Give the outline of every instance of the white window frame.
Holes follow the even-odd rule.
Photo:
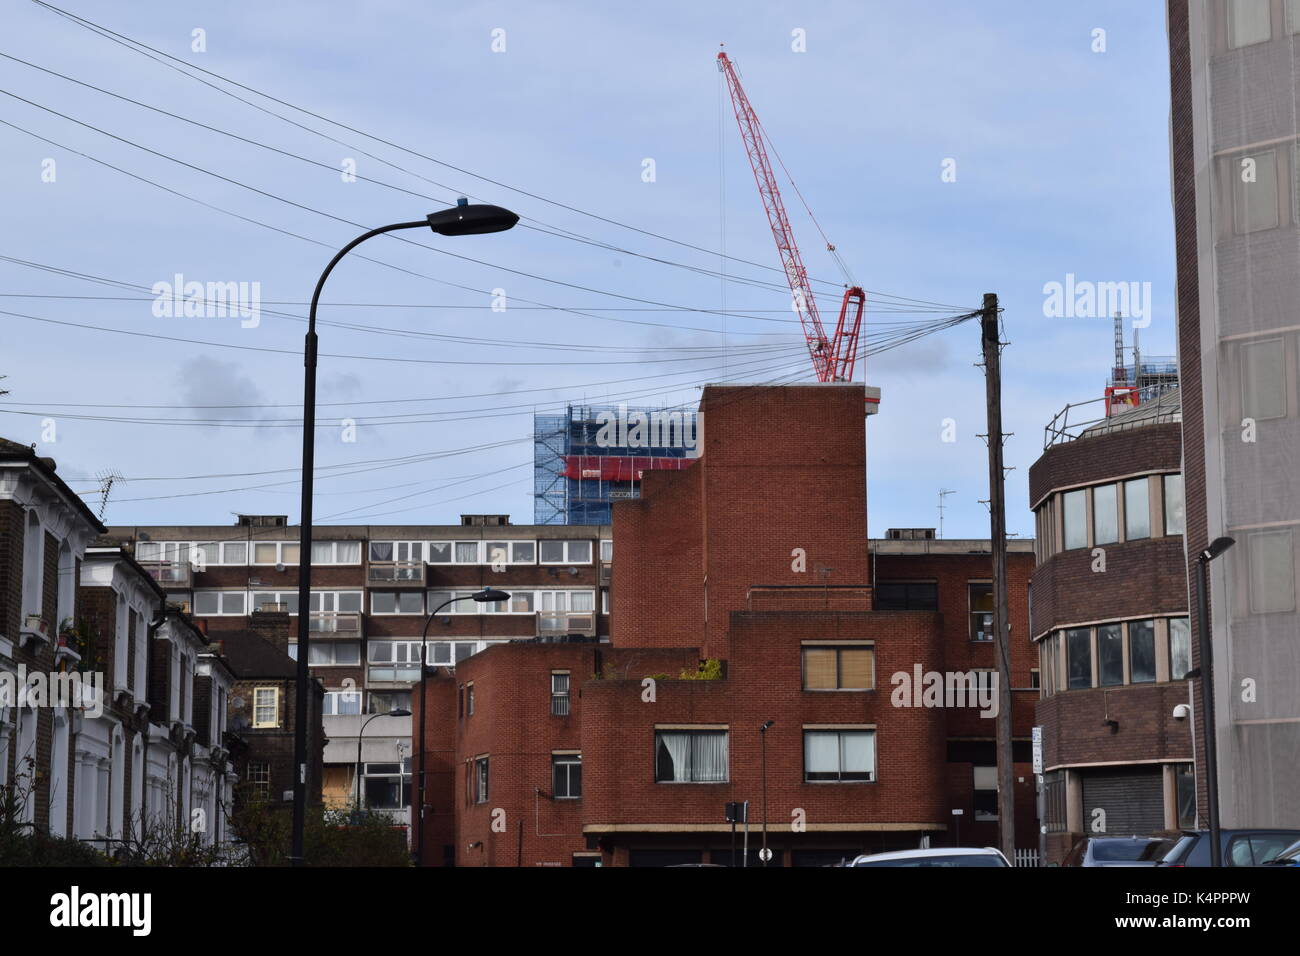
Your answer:
[[[270,729],[280,727],[279,709],[280,699],[280,687],[254,687],[253,692],[252,717],[252,725],[254,729]],[[258,720],[259,707],[266,706],[259,702],[267,693],[271,695],[271,705],[273,713],[272,720],[269,722]]]
[[[290,561],[284,559],[284,551],[286,547],[295,548],[300,546],[300,541],[257,541],[251,542],[248,566],[265,567],[272,567],[280,565],[291,566],[297,566],[301,563],[297,559]],[[274,545],[276,557],[273,561],[262,561],[256,560],[256,553],[259,547],[265,547]]]
[[[584,538],[576,539],[539,539],[537,553],[539,565],[548,566],[573,565],[592,565],[597,550],[592,539]],[[562,544],[565,557],[561,560],[546,561],[542,559],[541,553],[543,544],[557,544]],[[585,544],[588,549],[588,558],[584,561],[575,560],[570,557],[571,546],[575,544]]]
[[[360,641],[314,640],[309,643],[309,667],[361,667],[364,662]],[[338,647],[344,645],[356,648],[357,653],[355,661],[340,662],[336,660]],[[312,661],[310,658],[313,653],[321,653],[327,649],[330,651],[331,660],[327,662],[319,661]]]
[[[331,556],[329,560],[318,560],[313,557],[312,566],[328,566],[332,565],[347,566],[359,566],[362,562],[363,542],[358,540],[340,539],[331,539],[329,540],[313,541],[312,545],[313,549],[327,545],[330,546]],[[340,545],[355,545],[357,549],[357,560],[340,560],[339,555]]]
[[[242,590],[199,589],[191,592],[191,611],[195,617],[215,617],[224,616],[231,617],[248,616],[251,598],[249,592]],[[218,610],[214,612],[200,611],[198,607],[198,597],[200,595],[218,595]],[[241,611],[226,610],[227,596],[233,596],[240,595],[243,599]]]
[[[425,614],[425,595],[423,591],[418,589],[402,590],[391,590],[379,589],[369,591],[370,605],[369,613],[373,616],[420,616]],[[379,611],[374,608],[374,599],[377,594],[392,594],[395,598],[395,605],[400,609],[395,611]],[[408,595],[416,596],[420,601],[420,609],[412,611],[400,611],[401,598]]]
[[[326,690],[321,710],[323,716],[360,716],[362,712],[362,692],[359,688],[352,690]],[[355,713],[343,713],[338,710],[339,703],[344,699],[355,703],[357,709]]]

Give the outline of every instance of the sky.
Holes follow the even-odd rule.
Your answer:
[[[824,321],[833,325],[844,280],[818,225],[868,296],[867,343],[903,322],[927,322],[978,308],[986,291],[1001,296],[1009,533],[1033,535],[1026,483],[1049,421],[1068,404],[1099,399],[1113,360],[1112,319],[1045,308],[1050,282],[1129,282],[1151,291],[1141,334],[1143,355],[1175,353],[1173,234],[1169,184],[1167,51],[1163,7],[1154,0],[1048,4],[1025,0],[881,2],[479,2],[466,4],[297,2],[266,4],[54,1],[56,7],[117,35],[99,34],[32,0],[0,0],[6,30],[0,42],[0,389],[0,434],[56,459],[60,474],[99,511],[103,475],[116,474],[104,517],[109,524],[233,524],[235,514],[298,514],[304,320],[314,283],[334,252],[369,227],[419,219],[464,197],[511,208],[522,220],[511,232],[451,239],[413,231],[372,239],[336,268],[321,299],[315,522],[457,524],[461,513],[508,513],[517,524],[532,521],[532,417],[573,403],[696,404],[703,382],[815,381],[715,57],[723,42],[751,102],[799,193],[776,171]],[[867,423],[869,530],[938,526],[940,490],[945,490],[944,537],[988,537],[984,395],[978,322],[968,321],[858,362],[857,378],[882,389],[881,411]],[[250,315],[168,315],[158,291],[182,282],[241,283]]]

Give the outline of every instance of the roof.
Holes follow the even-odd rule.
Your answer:
[[[296,678],[296,662],[264,637],[251,630],[218,631],[210,636],[212,641],[222,641],[222,655],[227,661],[232,672],[240,679],[257,679],[261,678],[292,679]]]
[[[167,595],[153,575],[148,572],[120,542],[103,535],[99,535],[90,542],[85,553],[85,561],[91,561],[98,557],[115,560],[120,560],[134,570],[139,577],[146,581],[161,602],[167,601]]]
[[[56,463],[54,459],[37,455],[34,446],[28,446],[0,437],[0,459],[20,459],[28,463],[38,471],[64,495],[82,515],[97,533],[105,533],[107,529],[85,503],[56,473]]]
[[[1168,388],[1153,399],[1142,403],[1136,407],[1116,413],[1096,424],[1085,429],[1079,437],[1088,437],[1133,429],[1159,423],[1174,422],[1181,422],[1180,388]]]

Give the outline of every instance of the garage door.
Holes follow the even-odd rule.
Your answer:
[[[1161,767],[1116,768],[1084,773],[1082,778],[1083,800],[1083,822],[1086,833],[1098,833],[1095,822],[1103,819],[1096,811],[1104,809],[1104,834],[1113,836],[1146,835],[1164,829],[1163,783]]]

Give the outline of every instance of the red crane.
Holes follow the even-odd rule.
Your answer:
[[[818,382],[851,381],[856,363],[859,335],[865,304],[865,294],[862,288],[854,286],[845,289],[834,338],[828,339],[821,321],[815,298],[792,231],[764,143],[766,134],[745,93],[732,63],[724,52],[719,52],[717,58],[719,69],[726,77],[736,118],[792,295],[794,310],[799,314]],[[834,246],[828,243],[828,250],[834,253]]]

